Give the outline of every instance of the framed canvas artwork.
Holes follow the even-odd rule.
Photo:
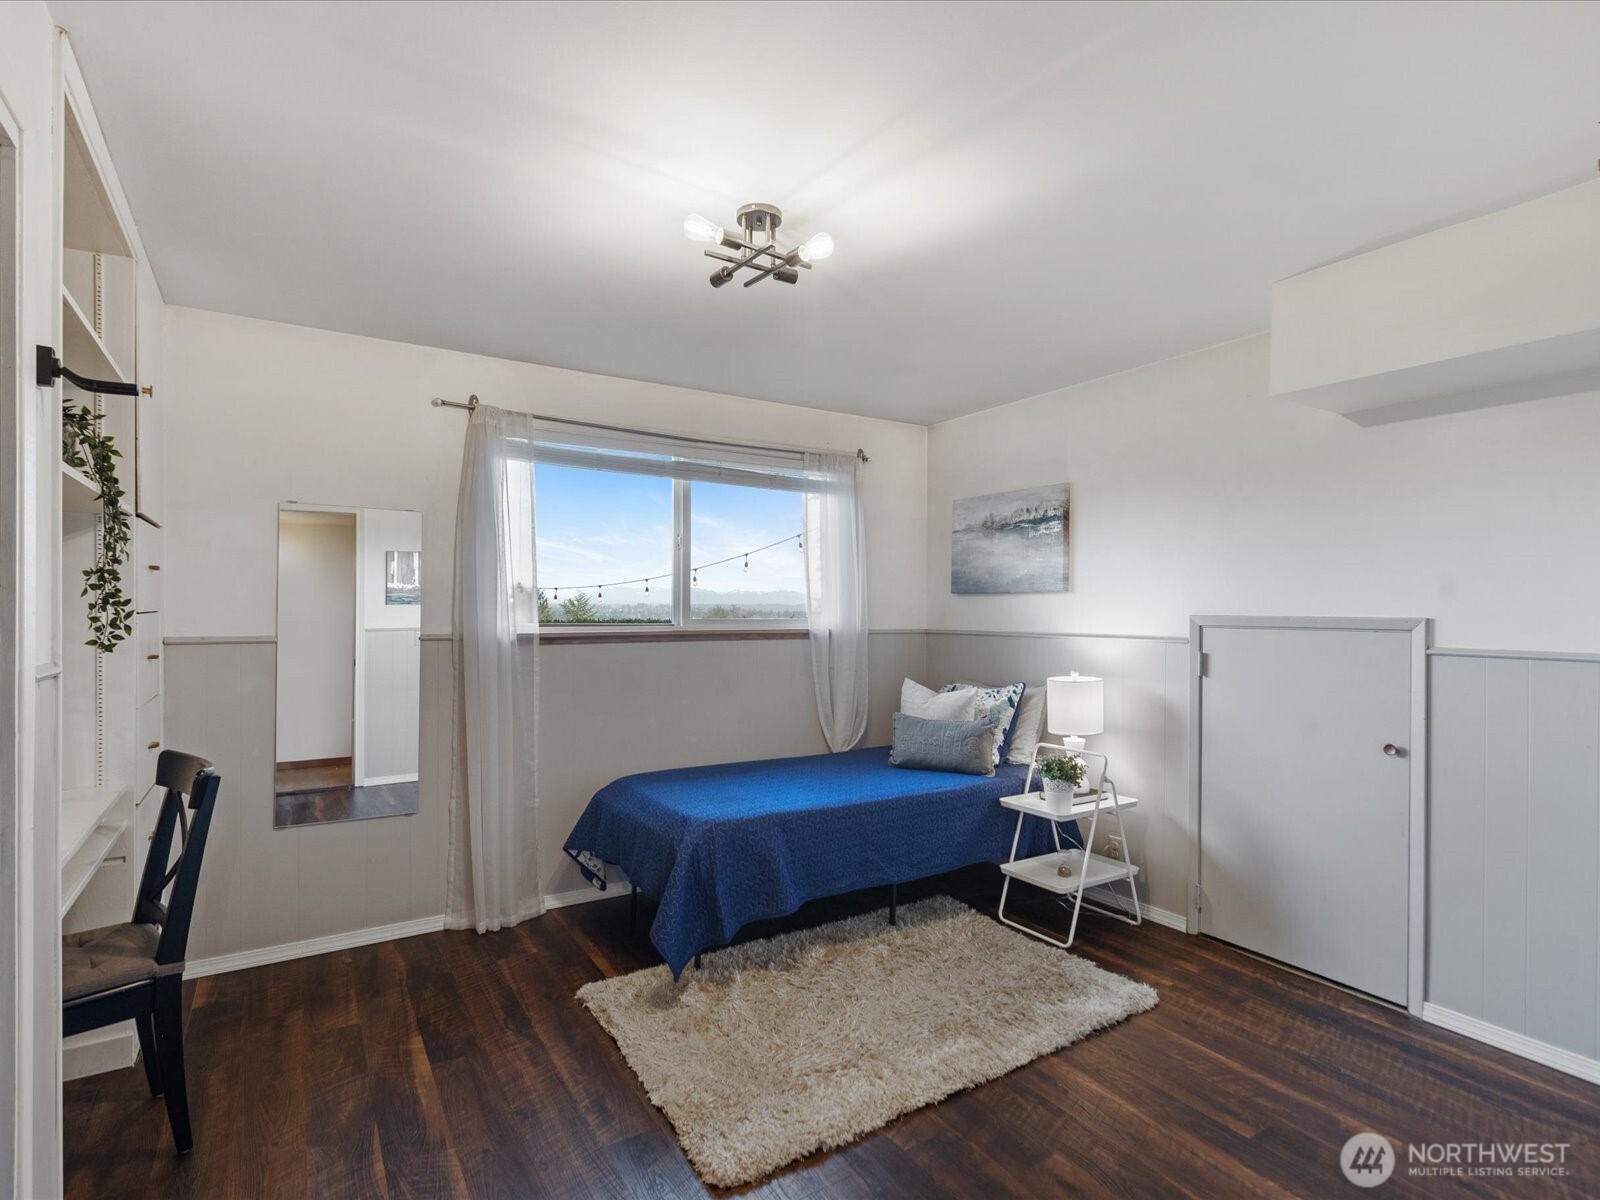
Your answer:
[[[953,503],[951,574],[951,589],[953,594],[998,594],[1066,592],[1070,586],[1070,489],[1067,483],[997,494],[959,499]]]

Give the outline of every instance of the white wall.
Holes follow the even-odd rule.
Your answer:
[[[357,573],[357,515],[283,512],[280,519],[278,555],[277,713],[276,758],[279,763],[350,757],[353,752],[354,686]]]
[[[1368,429],[1267,394],[1268,342],[1264,334],[936,426],[929,440],[928,610],[931,628],[1186,636],[1190,614],[1214,613],[1433,617],[1437,645],[1600,652],[1600,558],[1588,551],[1600,544],[1600,406],[1594,393]],[[954,597],[949,588],[949,521],[953,498],[1060,481],[1072,483],[1072,592],[1062,595]]]
[[[176,308],[169,309],[170,457],[167,536],[166,741],[212,758],[224,777],[191,945],[195,959],[435,915],[443,908],[452,684],[448,642],[455,508],[465,413],[428,406],[434,394],[596,421],[735,440],[868,451],[865,479],[874,690],[870,736],[884,739],[902,675],[920,673],[924,662],[926,443],[925,428]],[[415,816],[273,831],[271,822],[273,578],[277,505],[284,500],[418,510],[422,521],[423,617],[420,812]],[[543,691],[567,700],[542,706],[541,836],[547,893],[583,887],[559,846],[594,789],[620,774],[687,763],[821,751],[804,641],[551,646],[543,650]]]
[[[411,508],[423,514],[423,595],[447,600],[424,605],[424,632],[449,631],[455,506],[465,413],[428,407],[433,395],[461,401],[475,391],[484,402],[521,410],[731,440],[867,451],[872,458],[865,480],[871,621],[875,628],[920,628],[924,619],[925,428],[914,426],[173,307],[169,311],[173,402],[168,414],[171,470],[167,551],[178,577],[168,581],[166,632],[179,637],[273,633],[272,590],[261,564],[275,562],[276,505],[286,500],[354,507]]]

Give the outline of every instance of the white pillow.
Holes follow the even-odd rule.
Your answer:
[[[1011,745],[1006,759],[1007,763],[1027,765],[1031,762],[1036,747],[1044,733],[1046,690],[1043,686],[1030,685],[1023,695],[1015,723]]]
[[[902,684],[900,711],[923,719],[946,721],[969,721],[974,719],[977,689],[969,687],[947,692],[939,692],[921,685],[907,677]]]

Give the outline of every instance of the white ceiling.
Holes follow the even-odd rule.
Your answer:
[[[101,3],[55,0],[50,8],[69,32],[168,302],[760,398],[929,423],[1265,329],[1270,283],[1319,263],[1590,178],[1600,149],[1600,4],[921,4]],[[780,204],[788,233],[833,232],[839,250],[794,286],[708,287],[711,262],[680,231],[691,210],[731,225],[734,207],[752,199]]]

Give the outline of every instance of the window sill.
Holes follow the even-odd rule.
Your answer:
[[[807,629],[760,627],[747,629],[725,628],[700,629],[687,627],[658,627],[639,629],[614,628],[597,630],[561,629],[542,629],[537,635],[540,645],[741,641],[805,640],[810,636]],[[519,641],[530,641],[536,635],[527,632],[518,634]]]

